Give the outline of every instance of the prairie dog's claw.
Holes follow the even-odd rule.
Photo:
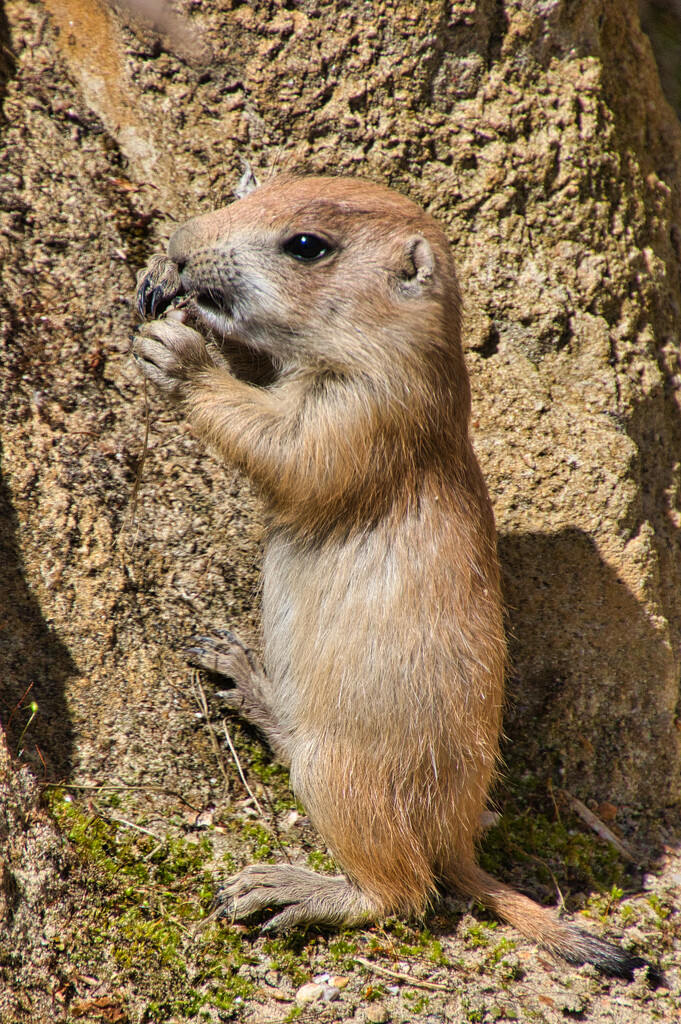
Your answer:
[[[182,284],[178,267],[170,258],[164,255],[153,256],[145,269],[138,274],[135,307],[138,314],[143,319],[149,317],[153,319],[162,314],[165,310],[176,297],[182,294]]]

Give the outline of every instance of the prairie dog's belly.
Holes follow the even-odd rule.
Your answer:
[[[458,576],[451,571],[433,535],[422,523],[409,526],[396,530],[391,523],[355,536],[314,546],[302,543],[283,532],[271,535],[264,558],[263,623],[266,667],[282,725],[300,737],[352,738],[353,743],[375,743],[377,730],[390,730],[395,744],[412,740],[420,733],[453,742],[448,732],[459,731],[467,747],[466,719],[473,730],[493,696],[469,684],[475,672],[466,655],[467,641],[455,611],[462,599],[456,589]]]
[[[264,585],[263,620],[267,669],[284,704],[299,704],[298,718],[306,716],[311,703],[321,699],[345,708],[351,699],[359,713],[360,706],[380,700],[375,688],[377,681],[393,672],[402,652],[393,641],[398,603],[409,586],[393,551],[378,530],[318,546],[304,545],[283,533],[270,540],[263,564]]]
[[[282,532],[270,538],[263,562],[263,624],[266,668],[276,694],[279,713],[299,727],[302,721],[315,719],[314,708],[323,705],[322,721],[335,707],[344,715],[377,697],[372,682],[379,667],[374,661],[379,649],[384,649],[388,625],[384,614],[391,590],[398,589],[400,582],[390,554],[378,537],[350,539],[318,546],[306,545]]]

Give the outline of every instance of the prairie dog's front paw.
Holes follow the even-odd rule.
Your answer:
[[[151,258],[146,268],[138,273],[135,306],[138,316],[143,319],[149,317],[153,319],[161,315],[174,300],[182,294],[182,284],[177,264],[164,255],[156,255]]]
[[[170,397],[179,400],[185,398],[192,381],[203,371],[215,366],[215,360],[207,349],[205,339],[197,331],[183,323],[181,317],[170,314],[167,318],[144,323],[137,330],[132,343],[132,351],[138,366],[147,379]]]

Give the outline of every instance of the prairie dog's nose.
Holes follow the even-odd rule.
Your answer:
[[[229,206],[219,210],[192,218],[176,230],[171,237],[168,246],[168,257],[179,265],[184,264],[194,251],[201,249],[211,248],[228,235],[230,218]]]

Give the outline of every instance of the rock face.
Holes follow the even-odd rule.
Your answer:
[[[494,501],[499,529],[512,656],[507,757],[545,789],[549,781],[579,797],[662,813],[680,803],[681,755],[677,714],[681,628],[681,411],[680,406],[681,126],[662,96],[654,60],[631,0],[403,0],[394,4],[311,0],[178,0],[171,15],[152,0],[129,0],[119,11],[96,0],[0,0],[0,438],[0,717],[11,759],[0,736],[0,1020],[47,1019],[73,978],[55,952],[63,928],[80,929],[66,883],[68,855],[40,805],[37,780],[68,779],[86,788],[114,782],[128,793],[181,791],[183,802],[202,808],[217,771],[206,728],[196,721],[182,647],[195,629],[227,623],[257,644],[260,511],[248,485],[202,450],[173,412],[144,390],[127,354],[135,273],[183,219],[227,203],[247,165],[263,178],[282,169],[362,175],[402,190],[441,220],[454,246],[466,300],[465,342],[474,395],[473,433]],[[156,11],[158,30],[139,10]]]
[[[15,753],[31,698],[40,711],[22,743],[23,757],[48,776],[98,780],[105,773],[160,782],[178,772],[205,772],[206,743],[172,696],[187,686],[181,644],[196,627],[227,622],[256,638],[259,511],[247,485],[201,450],[176,416],[149,394],[149,452],[143,460],[146,397],[127,355],[135,272],[181,220],[229,201],[246,161],[261,178],[283,168],[362,175],[401,189],[439,218],[452,239],[466,298],[466,343],[474,393],[474,439],[494,498],[505,578],[513,662],[508,731],[531,771],[584,797],[661,809],[679,800],[679,643],[681,635],[679,273],[681,258],[681,127],[664,99],[633,0],[375,3],[182,2],[161,36],[128,8],[116,12],[93,0],[6,0],[0,19],[0,79],[4,102],[0,164],[0,323],[3,415],[0,667],[9,744]]]
[[[37,982],[46,976],[56,977],[59,971],[59,937],[64,918],[74,910],[66,881],[73,857],[64,841],[56,832],[54,824],[40,803],[39,787],[29,768],[13,765],[5,743],[4,736],[0,735],[0,918],[2,925],[0,950],[0,1021],[49,1020],[53,1002]],[[23,999],[15,1000],[15,991],[28,993]],[[34,1013],[24,1018],[22,1010]]]

